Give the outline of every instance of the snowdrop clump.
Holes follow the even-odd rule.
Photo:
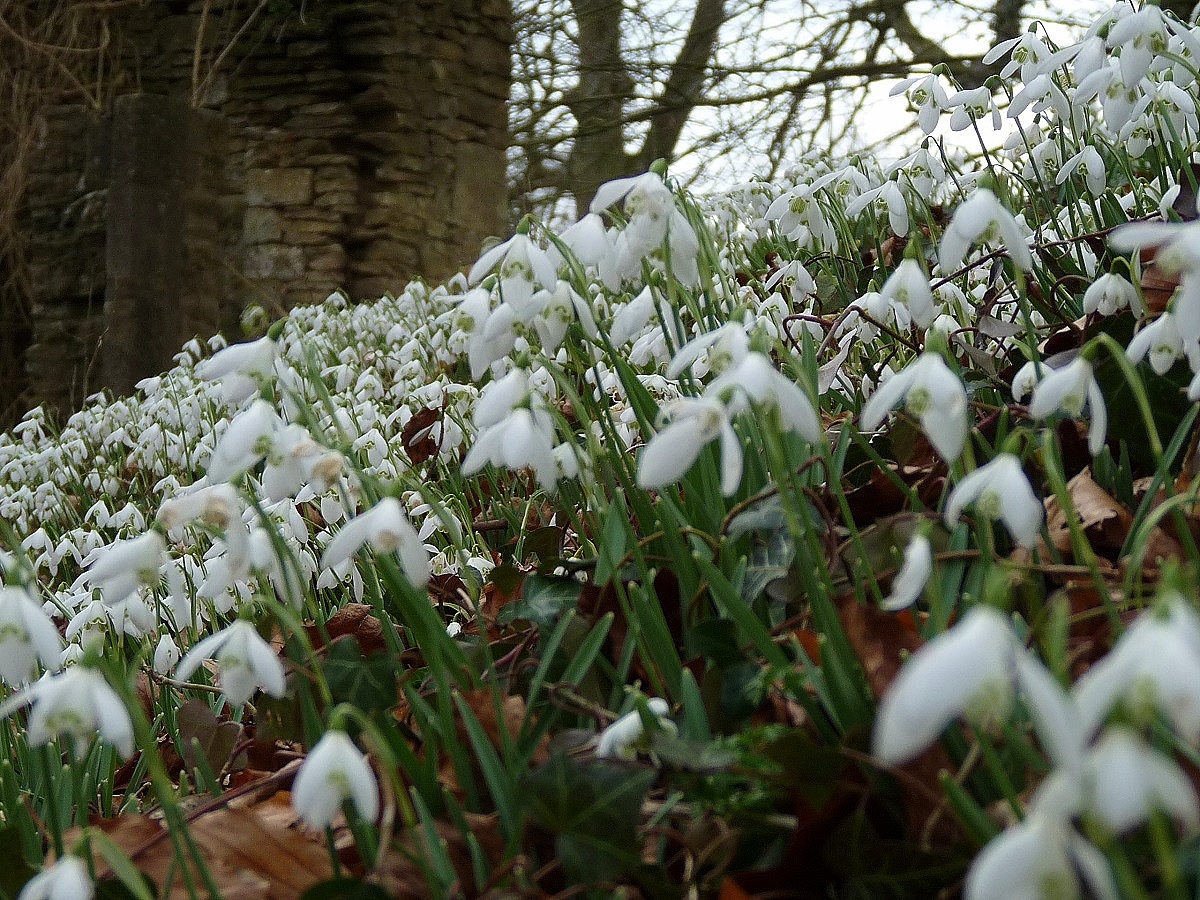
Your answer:
[[[39,745],[67,737],[81,757],[97,735],[125,757],[135,752],[128,684],[114,690],[114,659],[142,667],[171,702],[214,691],[231,710],[308,690],[307,754],[292,801],[309,826],[326,828],[347,799],[368,824],[379,816],[380,774],[333,714],[333,689],[309,665],[315,633],[351,599],[395,618],[389,649],[466,669],[460,646],[496,627],[494,572],[570,578],[618,592],[623,613],[645,605],[655,572],[675,575],[688,629],[709,615],[762,655],[762,692],[785,691],[817,732],[872,720],[874,763],[901,767],[963,721],[978,748],[1022,733],[1046,765],[1004,799],[1023,818],[986,845],[965,876],[967,897],[1118,895],[1104,837],[1125,835],[1164,814],[1188,834],[1200,823],[1195,794],[1171,752],[1200,742],[1200,631],[1193,598],[1164,591],[1074,683],[1036,650],[1050,612],[1002,614],[1026,579],[1101,567],[1075,543],[1072,568],[1046,528],[1048,508],[1069,505],[1056,426],[1083,428],[1094,465],[1120,459],[1122,419],[1154,419],[1142,384],[1127,383],[1139,406],[1113,395],[1112,371],[1137,364],[1200,398],[1200,230],[1176,211],[1199,132],[1194,100],[1200,32],[1149,6],[1118,5],[1073,45],[1057,49],[1032,30],[989,53],[1007,89],[953,85],[942,68],[898,84],[925,139],[898,163],[811,161],[780,178],[697,199],[679,193],[660,169],[601,185],[582,220],[556,232],[529,220],[445,285],[414,284],[369,304],[338,295],[292,312],[256,341],[190,340],[170,371],[142,382],[135,397],[96,396],[58,428],[38,409],[0,439],[0,516],[7,528],[0,570],[0,678],[11,690],[0,718],[29,707],[26,740]],[[859,662],[835,671],[837,617],[821,610],[849,597],[913,616],[924,640],[874,707],[841,709]],[[883,529],[848,494],[867,485],[847,459],[875,466],[918,523],[894,579],[882,587],[845,561],[873,562],[864,534]],[[664,694],[645,703],[665,735],[678,730],[665,714],[680,702],[692,737],[710,734],[683,658],[643,667]],[[944,148],[938,130],[998,129],[1007,117],[1013,133],[971,169]],[[633,711],[598,735],[597,757],[634,759],[647,724]],[[557,556],[539,548],[537,567],[516,555],[536,528],[561,531]],[[630,654],[673,637],[665,618],[631,631]],[[69,855],[28,886],[33,895],[79,876]],[[1147,271],[1170,284],[1164,309],[1147,302]],[[1117,593],[1132,606],[1150,594],[1129,574]],[[790,628],[822,627],[815,660]],[[1129,324],[1124,347],[1099,323]],[[1046,347],[1069,332],[1078,342],[1064,354]],[[487,536],[504,528],[516,532],[507,546]]]

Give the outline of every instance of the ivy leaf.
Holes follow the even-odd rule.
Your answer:
[[[327,681],[335,701],[349,703],[369,714],[389,709],[397,703],[397,687],[394,661],[385,653],[377,653],[365,658],[353,637],[337,639],[329,645],[325,671]]]
[[[562,754],[557,755],[522,779],[524,805],[538,825],[555,834],[555,850],[567,874],[574,883],[591,883],[613,879],[634,869],[640,864],[641,842],[638,833],[642,803],[655,777],[654,771],[632,771],[627,767],[597,762],[580,762]]]
[[[38,872],[27,864],[23,856],[20,829],[14,825],[0,826],[0,895],[9,898],[17,896],[25,882]]]
[[[503,626],[517,619],[525,619],[543,628],[553,625],[566,609],[574,609],[579,599],[583,584],[573,578],[553,577],[534,574],[525,577],[522,587],[522,596],[502,608],[498,619]]]

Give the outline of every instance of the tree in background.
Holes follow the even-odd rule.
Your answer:
[[[792,0],[696,0],[686,5],[646,0],[632,4],[606,0],[517,0],[511,159],[515,210],[544,212],[572,201],[581,215],[600,183],[644,171],[658,157],[685,162],[687,170],[730,177],[752,165],[753,173],[769,179],[808,150],[833,147],[861,150],[882,137],[859,117],[875,86],[943,64],[963,88],[978,87],[994,69],[981,60],[995,43],[1018,36],[1030,21],[1072,24],[1109,6],[1107,0],[1067,3],[991,0],[983,2],[889,0],[796,2]],[[1190,0],[1170,5],[1179,16],[1190,15]]]

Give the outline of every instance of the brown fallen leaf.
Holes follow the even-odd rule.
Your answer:
[[[272,817],[265,817],[254,806],[246,808],[217,808],[189,821],[189,835],[218,893],[214,897],[200,873],[196,858],[189,856],[182,861],[200,896],[226,900],[294,900],[315,884],[333,877],[328,847],[308,835],[280,824],[276,809]],[[103,830],[155,884],[161,896],[186,896],[187,888],[173,842],[161,820],[141,815],[124,815],[92,823]],[[94,862],[97,877],[102,879],[112,874],[103,860],[97,857]]]
[[[1133,521],[1132,514],[1094,481],[1089,470],[1084,469],[1068,482],[1068,490],[1079,524],[1096,554],[1114,563],[1118,563],[1120,551],[1129,534]],[[1067,514],[1053,494],[1044,500],[1047,530],[1051,545],[1065,558],[1071,557],[1071,532]],[[1145,561],[1150,564],[1159,559],[1178,558],[1181,554],[1180,543],[1160,527],[1155,527],[1150,533],[1146,546]]]

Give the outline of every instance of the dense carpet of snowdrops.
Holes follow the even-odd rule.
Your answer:
[[[114,649],[181,684],[214,658],[230,705],[285,691],[283,664],[249,621],[286,607],[303,616],[364,595],[362,545],[395,557],[413,587],[452,572],[467,586],[452,631],[471,619],[496,558],[475,527],[489,501],[465,487],[479,474],[510,470],[521,485],[601,510],[623,489],[672,499],[709,487],[717,518],[793,476],[799,459],[820,458],[836,474],[852,429],[870,437],[898,410],[914,419],[948,470],[948,485],[907,547],[890,591],[858,598],[895,611],[919,602],[940,571],[928,535],[936,525],[992,561],[978,584],[993,586],[1011,547],[1046,556],[1044,497],[1063,493],[1052,477],[1033,484],[1028,471],[1054,471],[1053,426],[1064,418],[1085,420],[1090,455],[1110,454],[1106,399],[1094,371],[1114,346],[1107,335],[1042,358],[1042,339],[1082,315],[1136,317],[1123,371],[1145,359],[1157,374],[1200,367],[1200,227],[1193,209],[1200,29],[1122,2],[1067,48],[1049,47],[1034,28],[990,54],[1005,66],[987,87],[957,91],[937,72],[899,85],[927,137],[912,154],[890,165],[812,161],[776,184],[753,182],[701,200],[679,197],[656,171],[602,186],[587,217],[555,235],[528,221],[447,286],[409,285],[395,296],[357,305],[338,295],[294,312],[256,342],[191,341],[171,371],[143,382],[134,398],[96,398],[57,430],[36,410],[0,442],[0,516],[11,530],[0,603],[0,677],[14,692],[2,714],[30,705],[29,742],[72,736],[81,754],[96,731],[125,756],[134,750],[127,710],[92,663]],[[1018,696],[1045,764],[1032,797],[1012,798],[1024,816],[981,851],[965,882],[968,897],[1065,896],[1137,896],[1137,873],[1112,840],[1147,824],[1182,840],[1200,826],[1200,806],[1175,754],[1193,755],[1200,736],[1200,624],[1194,598],[1163,586],[1105,656],[1072,685],[1031,648],[1030,623],[976,597],[935,615],[943,625],[903,669],[874,715],[874,755],[884,765],[910,761],[965,715],[981,735],[1011,719]],[[333,726],[310,754],[293,794],[302,816],[323,827],[347,796],[368,821],[377,814],[374,775],[354,743]],[[940,152],[939,129],[991,131],[1008,122],[1010,137],[968,163]],[[1149,313],[1138,283],[1147,248],[1180,284],[1165,312]],[[634,743],[642,720],[625,716],[599,742],[605,754]],[[997,438],[974,431],[984,411],[1005,408],[1028,400]],[[1171,886],[1170,842],[1158,843],[1159,878]],[[634,483],[615,478],[623,458],[637,460]],[[580,527],[581,556],[600,541]],[[672,706],[654,697],[651,712],[665,718]],[[1200,374],[1186,387],[1190,399],[1200,398]],[[1122,415],[1136,420],[1144,410],[1128,401]]]

